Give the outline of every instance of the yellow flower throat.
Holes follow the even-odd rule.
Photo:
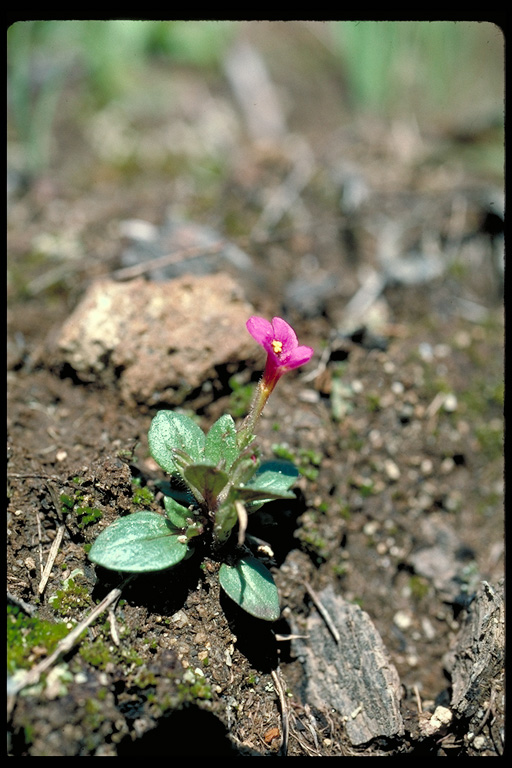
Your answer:
[[[273,349],[274,353],[279,355],[282,351],[283,343],[280,341],[276,340],[272,340],[271,345]]]

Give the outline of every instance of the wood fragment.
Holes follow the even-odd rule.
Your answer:
[[[63,537],[65,527],[62,524],[57,530],[56,536],[52,543],[46,564],[45,565],[38,588],[38,593],[42,594],[46,586],[48,580]]]
[[[358,606],[347,601],[329,585],[317,597],[330,616],[340,638],[338,643],[333,643],[331,630],[326,627],[324,618],[315,611],[310,612],[305,629],[309,637],[307,641],[296,639],[292,641],[292,651],[303,663],[306,677],[305,702],[324,713],[335,710],[338,717],[343,718],[346,733],[352,745],[360,746],[381,738],[398,738],[404,734],[404,725],[400,710],[401,688],[399,676],[379,635],[369,616]],[[292,631],[297,634],[302,627],[296,626],[292,616]]]
[[[459,717],[476,718],[479,711],[484,710],[492,697],[494,689],[504,689],[505,636],[504,580],[493,586],[483,581],[468,609],[460,630],[456,643],[444,660],[445,668],[450,675],[452,684],[451,707]]]
[[[113,641],[118,648],[120,644],[119,635],[117,629],[117,623],[115,617],[115,606],[111,605],[108,610],[108,617],[110,629],[110,633]]]

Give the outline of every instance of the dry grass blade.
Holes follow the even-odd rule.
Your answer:
[[[55,538],[52,543],[46,564],[44,568],[38,588],[38,593],[41,594],[43,593],[50,575],[56,556],[57,556],[64,532],[64,526],[59,526]]]
[[[337,645],[339,645],[340,641],[340,637],[338,631],[333,622],[329,614],[310,585],[306,582],[303,583],[314,604],[332,635]]]
[[[277,670],[272,670],[271,673],[275,688],[278,694],[281,709],[282,723],[282,738],[280,750],[280,753],[283,757],[287,755],[288,748],[289,726],[288,710],[283,687]]]

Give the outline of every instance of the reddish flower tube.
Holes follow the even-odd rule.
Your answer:
[[[267,358],[264,373],[255,392],[254,398],[248,415],[241,426],[238,433],[238,440],[241,447],[246,445],[251,441],[254,426],[276,384],[283,374],[310,361],[314,351],[311,347],[299,345],[295,331],[283,318],[274,317],[271,323],[263,317],[253,316],[248,319],[246,326],[249,332],[253,337],[267,352]]]

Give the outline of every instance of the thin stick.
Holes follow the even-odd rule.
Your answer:
[[[39,595],[43,593],[47,583],[63,537],[65,527],[62,524],[57,530],[55,538],[52,543],[46,564],[45,565],[38,588]]]
[[[422,711],[422,703],[419,690],[416,684],[413,687],[413,691],[415,695],[418,711],[421,715]]]
[[[282,721],[282,737],[280,750],[281,756],[286,756],[288,748],[289,728],[287,704],[282,684],[277,670],[271,670],[271,673],[275,688],[278,694],[280,704]]]
[[[340,645],[340,636],[330,616],[325,608],[312,588],[307,582],[303,582],[305,587],[321,616],[326,624],[334,639],[336,644]]]
[[[42,542],[42,537],[41,522],[39,512],[36,512],[36,516],[38,535],[38,545],[39,557],[40,575],[41,579],[44,569],[43,563]]]
[[[47,671],[61,656],[69,652],[79,640],[84,630],[88,627],[107,609],[119,599],[123,588],[135,577],[132,575],[122,583],[120,587],[115,588],[109,592],[105,598],[93,609],[89,615],[75,626],[66,637],[61,640],[52,654],[44,659],[27,672],[22,679],[15,682],[9,686],[8,692],[10,696],[14,697],[23,689],[38,683],[43,673]]]
[[[129,267],[120,268],[113,273],[114,278],[120,280],[126,280],[141,276],[154,269],[159,269],[186,260],[201,256],[219,253],[226,245],[226,241],[221,241],[209,246],[201,246],[179,249],[168,254],[146,261],[139,263]]]

